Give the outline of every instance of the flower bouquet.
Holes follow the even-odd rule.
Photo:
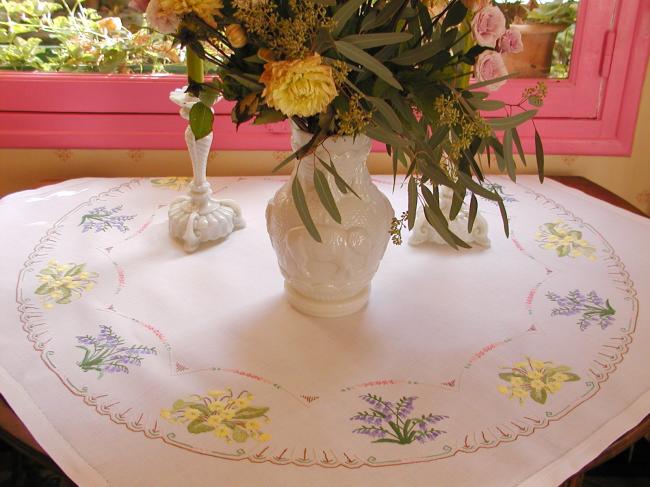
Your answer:
[[[423,206],[428,220],[452,246],[465,245],[448,230],[435,195],[439,186],[453,188],[455,201],[450,217],[457,215],[466,194],[470,194],[472,215],[476,215],[477,195],[497,202],[502,210],[507,233],[507,221],[500,195],[482,186],[481,155],[493,156],[500,170],[514,179],[516,167],[512,144],[525,160],[516,127],[532,119],[537,111],[525,105],[541,106],[545,88],[538,86],[526,91],[518,104],[510,105],[488,97],[487,91],[499,88],[509,78],[500,53],[522,50],[516,31],[507,30],[505,18],[498,8],[486,0],[151,0],[146,7],[147,22],[155,29],[172,35],[188,49],[189,91],[202,100],[189,114],[194,135],[199,139],[211,131],[212,117],[209,107],[218,94],[235,102],[231,118],[237,125],[252,119],[255,125],[289,120],[313,137],[277,167],[310,154],[329,137],[366,135],[385,144],[392,157],[395,176],[402,165],[407,171],[409,202],[406,221],[409,227],[413,225],[418,204]],[[209,61],[218,67],[218,75],[211,81],[203,82],[201,58]],[[297,208],[313,238],[319,239],[318,231],[309,224],[309,207]],[[541,177],[543,166],[542,146],[536,130],[537,159]],[[506,115],[487,119],[481,113],[497,111]],[[323,170],[336,170],[325,161]],[[327,201],[328,188],[323,188],[323,200]]]
[[[299,220],[282,228],[283,240],[297,224],[316,242],[350,248],[373,232],[350,233],[353,227],[342,208],[344,200],[369,197],[355,172],[340,169],[352,152],[346,141],[364,143],[370,138],[385,144],[392,161],[394,182],[403,171],[408,192],[408,206],[400,218],[371,216],[382,220],[378,234],[384,240],[379,260],[391,233],[398,244],[403,226],[413,227],[418,209],[423,209],[425,219],[453,248],[469,246],[448,227],[468,198],[468,226],[470,233],[478,212],[478,196],[498,203],[507,235],[508,221],[501,195],[485,184],[482,164],[495,162],[499,170],[516,179],[515,149],[522,163],[526,163],[517,127],[532,120],[546,93],[541,83],[525,91],[515,105],[487,97],[509,78],[501,54],[523,49],[517,32],[509,30],[501,10],[486,0],[151,0],[146,7],[148,25],[174,36],[187,50],[189,92],[201,100],[192,107],[189,118],[194,136],[199,139],[211,133],[213,118],[210,107],[218,95],[235,103],[231,118],[237,125],[250,121],[257,125],[290,120],[294,131],[294,152],[277,166],[276,170],[296,159],[296,168],[283,200],[291,200]],[[454,193],[448,214],[442,212],[439,197],[440,187]],[[537,160],[541,180],[543,171],[543,151],[540,137],[535,129]],[[203,79],[203,60],[216,66],[216,76],[208,81]],[[278,255],[279,240],[273,236],[275,214],[267,209],[269,230]],[[305,274],[315,273],[290,250]],[[337,266],[347,259],[332,251]],[[286,278],[290,265],[279,258]],[[332,221],[342,226],[347,233],[331,228]],[[379,261],[368,266],[374,275]],[[336,153],[337,147],[347,151],[345,157]],[[356,248],[355,261],[365,252]],[[323,287],[332,288],[333,276]]]

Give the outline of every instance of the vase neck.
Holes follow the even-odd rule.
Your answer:
[[[361,191],[371,179],[366,164],[371,144],[369,139],[362,135],[355,138],[349,137],[333,137],[324,141],[313,153],[296,162],[294,172],[298,177],[303,187],[313,188],[314,168],[318,169],[324,173],[333,192],[336,190],[336,184],[331,173],[324,167],[323,163],[334,167],[339,175],[357,192]],[[294,151],[306,143],[311,136],[303,132],[299,132],[300,138],[296,138],[295,129],[292,139],[292,144]]]

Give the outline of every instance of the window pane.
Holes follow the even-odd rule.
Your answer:
[[[0,5],[0,69],[24,71],[63,72],[136,73],[184,72],[181,53],[172,43],[170,39],[143,27],[143,15],[129,5],[129,0],[1,0]]]
[[[519,78],[567,78],[569,75],[579,0],[535,0],[527,1],[497,0],[511,28],[521,33],[524,47],[524,51],[517,54],[509,53],[504,55],[505,61],[509,71]]]

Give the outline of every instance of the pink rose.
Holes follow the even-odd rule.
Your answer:
[[[131,8],[139,12],[145,12],[150,1],[151,0],[131,0],[128,5]]]
[[[479,82],[486,81],[505,76],[508,74],[505,64],[502,57],[498,52],[488,50],[483,52],[478,57],[474,69],[474,75]],[[495,91],[506,83],[506,79],[498,82],[491,84],[486,87],[489,91]]]
[[[495,6],[488,6],[477,12],[472,21],[472,30],[475,40],[481,46],[495,48],[498,39],[506,32],[506,20],[503,14],[499,8]]]
[[[159,0],[151,0],[147,6],[145,14],[148,25],[155,30],[164,34],[171,34],[177,31],[181,18],[175,14],[163,12],[160,8]]]
[[[524,48],[522,40],[521,31],[514,29],[508,29],[498,41],[497,46],[498,51],[502,53],[518,53],[522,52]]]

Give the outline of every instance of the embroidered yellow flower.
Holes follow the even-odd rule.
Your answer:
[[[564,257],[577,258],[583,256],[592,261],[597,259],[596,248],[586,240],[582,238],[582,232],[571,227],[565,222],[560,219],[552,223],[547,223],[540,227],[538,232],[535,235],[535,239],[543,249],[556,251],[558,257]]]
[[[321,63],[321,58],[318,53],[301,59],[292,61],[272,61],[265,64],[263,73],[259,80],[265,85],[263,96],[269,106],[277,109],[289,117],[296,115],[305,117],[315,115],[323,111],[336,96],[337,92],[331,68]]]
[[[508,383],[508,385],[501,384],[496,388],[500,393],[507,396],[511,399],[518,399],[521,405],[528,396],[537,403],[544,404],[550,394],[557,393],[565,382],[571,382],[580,380],[579,376],[571,372],[569,367],[565,366],[528,358],[524,361],[518,362],[507,372],[498,374],[500,378]]]
[[[221,16],[221,10],[224,6],[222,0],[159,0],[160,10],[167,14],[174,14],[180,16],[185,14],[194,13],[212,27],[218,26],[214,20],[214,16]]]
[[[185,399],[180,399],[174,402],[171,409],[161,409],[160,417],[174,424],[185,424],[189,433],[196,434],[211,432],[218,438],[227,442],[243,443],[251,439],[262,442],[271,439],[269,435],[260,430],[260,422],[269,423],[267,413],[270,408],[251,405],[253,397],[249,392],[243,391],[236,396],[231,389],[222,390],[211,390],[205,395],[192,395]]]
[[[184,418],[191,421],[198,418],[201,414],[197,409],[191,408],[189,408],[184,411]]]
[[[74,299],[79,299],[85,291],[90,291],[93,287],[98,274],[93,272],[84,271],[85,264],[77,264],[73,263],[61,264],[54,260],[50,260],[45,268],[41,270],[37,276],[38,281],[40,285],[34,292],[40,296],[45,308],[51,308],[56,304],[68,304]]]

